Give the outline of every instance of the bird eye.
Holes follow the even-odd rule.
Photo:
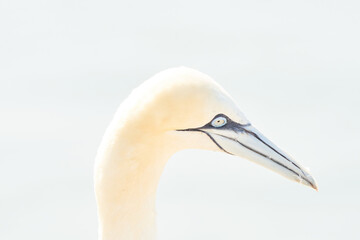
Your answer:
[[[222,117],[218,117],[214,119],[211,123],[211,125],[214,127],[218,127],[216,128],[224,126],[227,122],[226,118]]]

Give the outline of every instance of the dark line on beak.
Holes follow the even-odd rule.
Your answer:
[[[242,146],[253,152],[266,158],[277,164],[293,173],[299,177],[303,180],[310,184],[313,188],[314,187],[312,183],[308,180],[304,178],[293,170],[281,163],[266,155],[244,144],[240,142],[236,139],[231,138],[223,135],[215,134],[217,135],[226,138],[230,140],[232,140],[236,142]],[[294,166],[295,166],[305,175],[301,168],[294,164]],[[294,163],[293,162],[289,160],[286,157],[286,159],[292,163]]]
[[[193,131],[193,132],[195,131],[203,133],[207,135],[221,150],[228,154],[233,155],[233,154],[227,151],[223,148],[222,148],[220,144],[218,144],[214,138],[208,133],[199,129],[183,129],[179,130],[175,130],[178,131]]]
[[[218,147],[223,151],[228,154],[233,155],[233,154],[227,151],[223,148],[222,148],[220,144],[218,144],[214,138],[208,133],[204,131],[200,130],[198,131],[205,133]]]
[[[303,171],[299,166],[284,155],[275,149],[270,145],[263,140],[255,133],[244,128],[240,128],[243,130],[247,133],[253,135],[253,136],[264,144],[278,154],[291,163],[296,167],[305,175],[306,175]]]
[[[308,180],[304,178],[299,174],[293,170],[283,164],[264,154],[240,142],[236,139],[231,138],[223,135],[217,134],[215,135],[217,135],[228,139],[236,142],[242,146],[253,152],[270,160],[276,164],[288,170],[296,175],[301,179],[305,181],[314,188],[314,185]],[[300,167],[275,149],[262,140],[258,135],[250,131],[243,128],[239,128],[247,133],[252,135],[264,144],[284,158],[291,163],[297,168],[306,176],[306,175]],[[227,151],[219,144],[216,141],[209,133],[198,128],[188,128],[190,129],[185,129],[175,130],[178,131],[194,131],[201,132],[205,134],[223,151],[228,154],[233,155],[233,154]]]

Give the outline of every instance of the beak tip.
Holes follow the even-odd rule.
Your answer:
[[[305,184],[309,186],[318,192],[318,187],[316,181],[310,174],[306,174],[306,180]]]
[[[318,189],[318,185],[317,187],[316,183],[311,186],[311,187],[318,192],[319,190]]]
[[[296,176],[295,181],[302,184],[312,188],[313,189],[317,191],[318,191],[318,187],[316,181],[308,172],[303,170],[302,172],[303,173]]]
[[[319,190],[317,185],[315,181],[314,182],[312,188],[318,192]]]

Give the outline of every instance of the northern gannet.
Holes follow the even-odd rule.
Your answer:
[[[293,181],[300,182],[317,190],[314,178],[300,165],[261,134],[246,118],[226,91],[218,84],[208,76],[190,68],[181,67],[166,70],[157,74],[136,88],[125,101],[121,104],[107,130],[100,145],[95,163],[94,179],[99,221],[99,240],[148,240],[156,238],[155,214],[156,192],[160,177],[167,161],[175,152],[185,149],[203,149],[223,152],[248,159],[280,174]]]

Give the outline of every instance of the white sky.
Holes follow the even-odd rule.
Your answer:
[[[97,240],[96,208],[92,185],[93,160],[102,135],[118,105],[136,86],[155,73],[169,67],[184,65],[198,69],[214,77],[236,99],[251,122],[270,139],[304,165],[309,167],[318,181],[320,189],[318,193],[298,184],[293,183],[245,160],[219,153],[191,150],[178,153],[169,162],[160,184],[158,196],[158,217],[159,237],[164,240],[197,239],[359,239],[360,187],[359,175],[360,165],[359,149],[360,121],[360,3],[356,1],[315,0],[309,1],[206,1],[48,1],[0,0],[0,239],[80,239]]]

